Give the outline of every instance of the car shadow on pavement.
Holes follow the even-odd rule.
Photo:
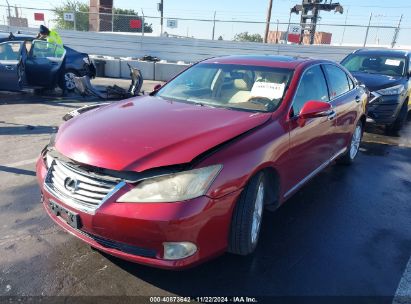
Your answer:
[[[13,174],[25,175],[34,176],[36,175],[35,171],[31,170],[22,169],[11,167],[0,165],[0,172],[15,173]]]
[[[23,104],[41,104],[60,107],[74,108],[78,108],[80,106],[79,103],[88,103],[101,102],[101,100],[95,97],[90,96],[84,97],[78,95],[72,94],[64,97],[58,96],[38,96],[30,94],[4,94],[0,93],[0,105]],[[77,104],[71,104],[75,102]]]
[[[29,125],[13,123],[4,121],[0,121],[0,135],[27,135],[44,134],[48,134],[55,133],[59,127],[55,126],[49,126],[33,125]],[[7,126],[2,126],[2,124],[4,124]]]

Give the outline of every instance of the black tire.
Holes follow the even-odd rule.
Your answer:
[[[66,92],[68,92],[70,93],[75,91],[75,86],[69,85],[66,81],[66,75],[72,74],[73,75],[76,77],[79,77],[80,75],[77,70],[69,69],[69,70],[65,70],[62,74],[61,78],[58,85],[59,85],[60,89]]]
[[[39,89],[34,89],[33,91],[34,95],[39,96],[40,96],[44,95],[47,90],[48,89],[41,88]]]
[[[408,112],[408,100],[405,100],[403,105],[394,123],[392,124],[387,126],[386,128],[388,132],[396,132],[400,131],[403,127],[407,120]]]
[[[350,165],[354,162],[355,158],[357,155],[359,150],[359,146],[362,138],[364,127],[364,123],[360,120],[358,122],[354,131],[351,138],[350,143],[347,150],[341,157],[337,159],[337,163],[345,165]],[[353,139],[356,135],[357,128],[360,128],[360,135],[359,142],[356,142],[358,141]],[[356,145],[356,151],[353,155],[351,152],[353,145]]]
[[[252,253],[255,249],[257,245],[261,227],[262,215],[264,207],[265,193],[266,191],[264,173],[259,173],[250,180],[240,196],[233,213],[230,231],[228,249],[229,252],[240,255],[247,255]],[[256,236],[253,241],[252,233],[254,213],[257,207],[256,202],[259,190],[263,193],[259,225],[256,231]],[[263,190],[259,189],[262,184]]]

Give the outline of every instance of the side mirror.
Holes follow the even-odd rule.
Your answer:
[[[153,90],[153,92],[155,92],[161,89],[163,85],[162,84],[159,84],[155,85],[155,86]]]
[[[299,117],[303,119],[310,118],[321,117],[330,115],[330,112],[332,108],[330,103],[321,101],[307,101],[301,110],[299,114]]]

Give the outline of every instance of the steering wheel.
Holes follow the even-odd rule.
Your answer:
[[[256,104],[261,104],[266,106],[266,105],[271,103],[272,101],[272,100],[266,97],[252,97],[248,99],[248,103],[249,102]]]
[[[264,106],[266,110],[271,111],[276,106],[270,98],[264,97],[252,97],[248,99],[248,102],[256,104],[263,105]]]

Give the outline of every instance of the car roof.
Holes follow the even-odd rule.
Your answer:
[[[18,33],[12,33],[13,37],[14,35],[14,40],[31,40],[35,39],[35,35],[26,34]],[[10,33],[8,32],[0,32],[0,39],[8,39],[10,37]]]
[[[392,49],[388,49],[383,48],[379,49],[359,49],[353,52],[356,54],[372,55],[389,56],[398,56],[405,57],[410,55],[411,51],[407,50]]]
[[[302,57],[287,56],[275,55],[238,55],[234,56],[230,56],[216,57],[208,59],[201,63],[218,64],[225,64],[246,65],[263,66],[284,68],[295,69],[299,64],[313,62],[318,60],[310,58]]]

